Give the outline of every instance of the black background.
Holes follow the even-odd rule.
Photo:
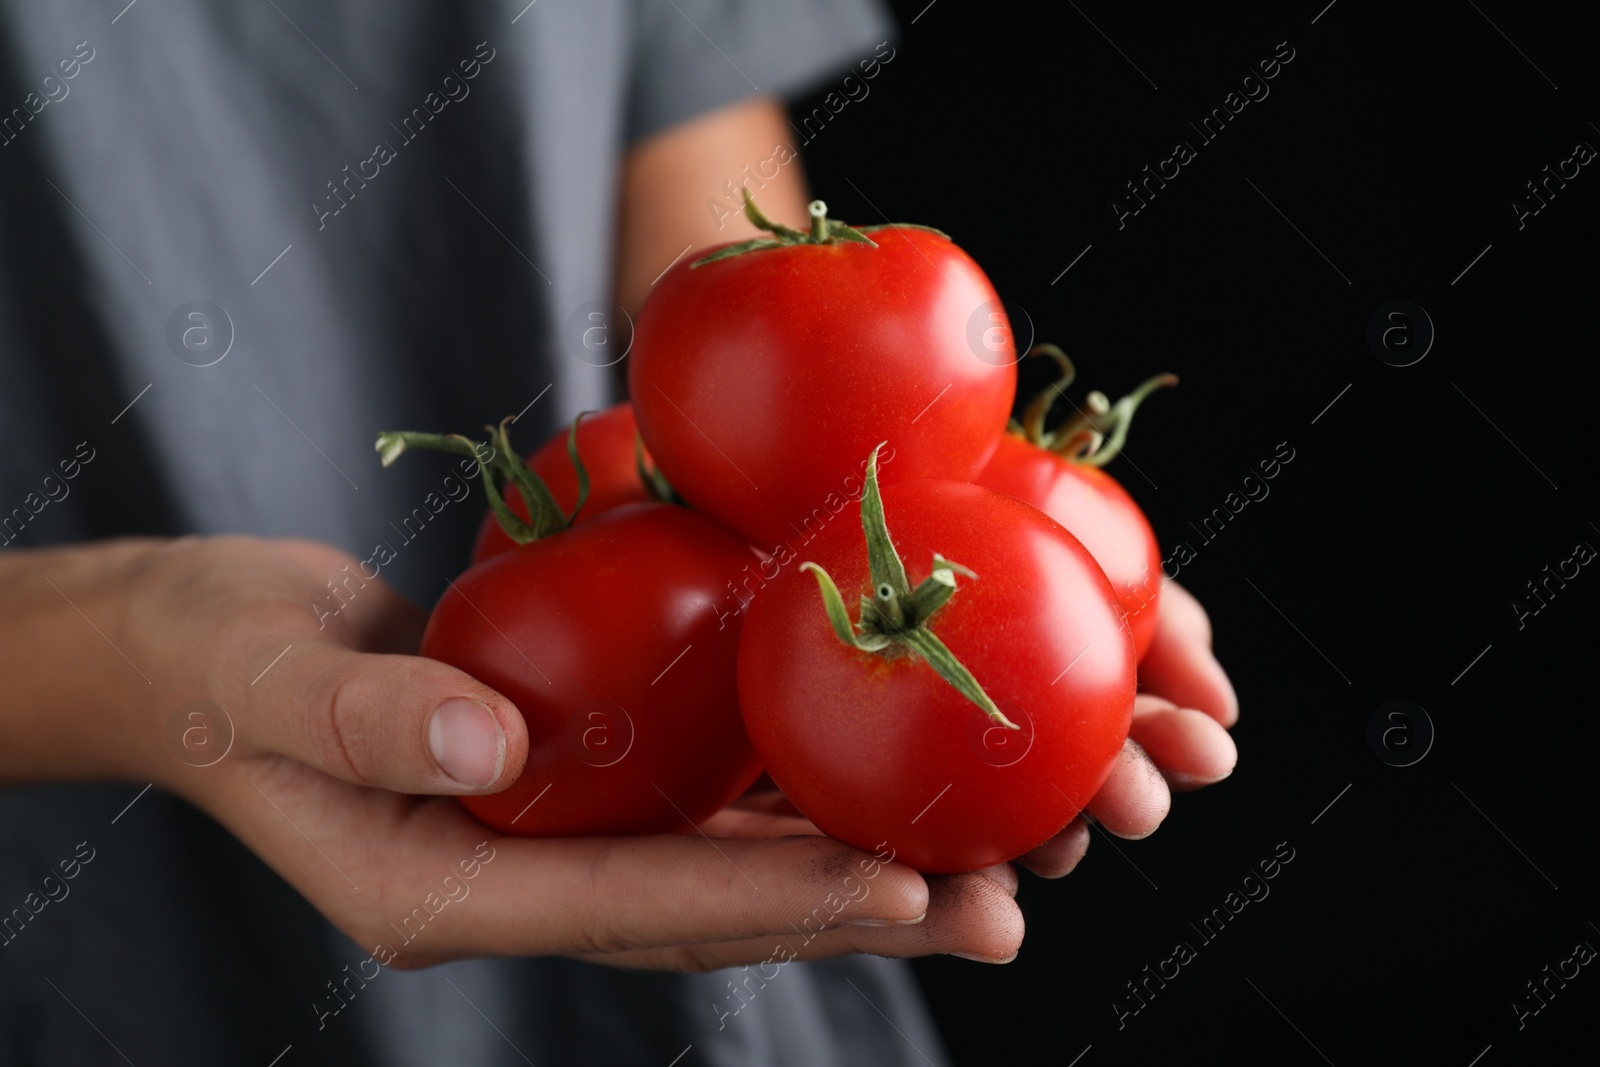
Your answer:
[[[1593,696],[1578,683],[1591,660],[1600,577],[1590,565],[1520,627],[1511,603],[1583,541],[1600,548],[1593,492],[1593,252],[1600,179],[1588,165],[1520,229],[1511,201],[1581,141],[1600,147],[1591,44],[1571,13],[1466,3],[1419,7],[1322,0],[1267,8],[989,5],[913,0],[895,5],[902,32],[892,61],[803,148],[813,187],[839,219],[917,221],[943,227],[988,270],[1002,296],[1077,360],[1080,385],[1118,396],[1155,371],[1177,371],[1182,385],[1149,401],[1114,472],[1145,506],[1165,547],[1186,539],[1198,555],[1178,576],[1206,605],[1241,702],[1238,770],[1223,784],[1179,798],[1158,834],[1113,848],[1098,829],[1086,861],[1063,883],[1023,879],[1027,943],[1007,968],[942,958],[917,965],[957,1063],[1046,1049],[1061,1063],[1147,1062],[1176,1054],[1281,1063],[1546,1062],[1575,1047],[1600,1001],[1600,975],[1591,964],[1520,1027],[1510,1004],[1583,941],[1596,946]],[[1366,343],[1368,315],[1395,298],[1426,308],[1437,334],[1428,356],[1407,368],[1385,364]],[[1374,708],[1393,698],[1420,704],[1437,732],[1425,759],[1402,769],[1380,762],[1365,733]],[[1295,57],[1209,146],[1188,130],[1286,40]],[[1284,441],[1295,460],[1208,545],[1189,530]],[[1283,841],[1295,859],[1208,945],[1190,930]],[[1198,155],[1121,229],[1107,202],[1182,138]],[[1112,1002],[1181,940],[1199,955],[1120,1028]],[[1048,377],[1024,363],[1024,395]]]

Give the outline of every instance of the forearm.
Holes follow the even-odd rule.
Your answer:
[[[159,736],[138,737],[129,723],[155,721],[148,713],[157,697],[152,679],[122,653],[123,597],[131,564],[160,542],[129,539],[43,549],[10,550],[0,554],[0,768],[0,786],[47,780],[131,778],[160,744]]]
[[[633,147],[625,161],[622,178],[620,235],[616,279],[617,301],[636,316],[656,278],[688,250],[760,235],[743,216],[737,194],[730,191],[750,180],[751,190],[768,216],[798,227],[805,224],[806,185],[782,104],[772,98],[759,97],[742,101],[663,132]],[[752,168],[781,161],[775,172],[751,178]]]

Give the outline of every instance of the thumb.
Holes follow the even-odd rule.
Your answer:
[[[305,654],[284,661],[273,686],[255,697],[250,713],[257,749],[288,756],[344,781],[412,794],[492,793],[516,780],[527,760],[528,740],[522,716],[510,701],[458,669],[423,657],[360,653],[329,641],[305,645]]]

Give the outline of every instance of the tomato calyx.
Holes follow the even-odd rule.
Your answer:
[[[869,456],[860,503],[874,595],[861,597],[858,623],[852,624],[837,584],[823,567],[807,560],[799,569],[814,573],[829,621],[841,642],[860,651],[890,657],[908,654],[918,656],[997,724],[1010,729],[1021,729],[1002,713],[968,669],[927,625],[931,617],[953,597],[957,589],[957,575],[976,580],[977,574],[935,552],[930,575],[913,589],[888,530],[877,479],[877,457],[883,442]]]
[[[567,438],[567,452],[575,470],[578,490],[572,512],[562,512],[543,480],[511,448],[508,429],[515,417],[504,418],[498,426],[486,426],[489,441],[476,441],[459,434],[439,434],[404,431],[380,433],[374,446],[385,469],[409,449],[424,449],[462,456],[477,461],[490,507],[505,534],[517,544],[526,544],[569,528],[587,500],[590,484],[588,473],[578,454],[576,432],[581,419],[592,412],[583,412],[573,420]],[[524,520],[508,508],[503,495],[505,485],[513,485],[525,503],[532,520]],[[642,478],[645,467],[641,453],[639,461]]]
[[[831,244],[842,240],[878,247],[868,234],[887,228],[923,230],[948,239],[948,235],[934,228],[915,224],[890,223],[861,227],[854,227],[828,217],[825,201],[813,199],[808,206],[810,221],[809,230],[802,231],[771,220],[757,207],[747,186],[741,189],[744,206],[744,214],[751,224],[773,235],[732,244],[693,261],[690,265],[691,269],[716,261],[763,249],[809,244]]]
[[[652,498],[662,503],[688,508],[687,501],[677,492],[658,467],[646,458],[642,437],[635,431],[634,438],[634,447],[636,471],[641,483]]]
[[[1038,394],[1025,411],[1021,423],[1013,422],[1009,431],[1077,465],[1103,467],[1119,454],[1125,442],[1134,413],[1143,401],[1156,389],[1178,385],[1178,376],[1168,373],[1153,376],[1113,404],[1102,392],[1092,391],[1073,417],[1052,431],[1045,431],[1045,422],[1053,404],[1075,378],[1075,368],[1069,357],[1056,345],[1041,342],[1029,350],[1028,356],[1043,355],[1055,360],[1061,370],[1061,378]]]

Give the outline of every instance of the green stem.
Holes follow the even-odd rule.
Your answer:
[[[838,638],[846,644],[857,644],[857,638],[842,597],[831,575],[819,565],[808,561],[799,566],[801,572],[811,571],[817,580],[824,602],[825,612]]]
[[[477,462],[490,508],[508,538],[522,545],[568,528],[589,496],[589,476],[577,453],[576,428],[586,411],[573,420],[568,436],[568,456],[574,466],[578,484],[577,500],[570,514],[561,511],[543,480],[519,457],[510,444],[508,428],[512,421],[509,417],[496,426],[488,426],[489,442],[475,441],[459,434],[437,434],[406,431],[379,433],[375,445],[385,468],[410,449],[423,449],[471,458]],[[529,511],[529,521],[517,516],[505,502],[503,490],[508,482],[517,489]]]
[[[768,218],[756,205],[747,186],[741,189],[745,217],[752,225],[770,235],[731,244],[692,261],[690,265],[692,269],[720,260],[759,250],[809,244],[822,245],[843,241],[864,244],[876,249],[877,243],[867,234],[888,228],[931,232],[948,239],[948,235],[927,226],[890,223],[859,228],[828,218],[826,204],[821,200],[814,200],[808,205],[809,229],[802,231],[776,222]]]
[[[1029,351],[1029,355],[1044,355],[1054,360],[1062,370],[1059,379],[1035,396],[1018,424],[1009,427],[1009,431],[1076,464],[1103,467],[1119,454],[1126,441],[1133,416],[1142,402],[1156,389],[1178,385],[1178,378],[1168,372],[1148,379],[1114,404],[1098,391],[1091,392],[1074,415],[1053,431],[1046,431],[1045,426],[1051,408],[1075,378],[1075,369],[1069,357],[1057,346],[1039,343]]]
[[[412,449],[432,450],[471,458],[477,462],[488,502],[502,528],[513,541],[520,543],[535,539],[534,528],[508,508],[499,489],[504,482],[499,450],[489,443],[474,441],[458,434],[447,435],[406,431],[380,433],[375,444],[382,466],[388,467],[405,452]]]
[[[1100,447],[1110,426],[1106,418],[1112,410],[1111,402],[1102,392],[1095,390],[1088,394],[1082,407],[1077,408],[1074,415],[1056,429],[1044,435],[1040,440],[1041,445],[1065,458],[1076,461]]]
[[[1112,405],[1106,420],[1110,423],[1109,433],[1097,427],[1105,436],[1104,445],[1099,445],[1090,453],[1078,459],[1079,463],[1101,468],[1118,455],[1125,443],[1134,413],[1147,396],[1159,388],[1176,386],[1178,382],[1176,375],[1166,373],[1149,378],[1135,390]]]
[[[1065,390],[1075,378],[1075,369],[1069,357],[1058,347],[1052,344],[1042,343],[1033,346],[1028,355],[1044,355],[1056,361],[1061,370],[1061,375],[1051,387],[1040,392],[1029,405],[1024,414],[1022,422],[1022,431],[1029,441],[1039,442],[1044,438],[1045,432],[1044,426],[1050,410],[1058,396],[1064,396]]]
[[[406,431],[380,433],[374,448],[380,453],[381,466],[387,468],[408,449],[417,448],[438,451],[462,456],[476,460],[482,469],[486,469],[486,461],[478,450],[488,451],[490,460],[494,459],[494,450],[486,444],[472,441],[464,436],[455,434],[447,435]]]
[[[909,596],[911,589],[903,564],[890,538],[878,486],[877,459],[879,452],[887,442],[881,442],[871,453],[865,473],[865,486],[860,507],[861,519],[868,549],[869,567],[875,590],[881,591],[886,586],[897,596]]]
[[[870,600],[864,598],[863,617],[866,618],[867,604],[876,616],[881,628],[897,634],[902,633],[908,625],[910,620],[898,594],[889,583],[885,582],[876,587],[875,597]]]
[[[814,562],[804,562],[800,569],[814,573],[830,625],[841,642],[860,651],[888,657],[910,653],[925,661],[930,667],[997,724],[1013,730],[1020,728],[1005,716],[966,667],[928,626],[930,619],[955,595],[958,575],[976,579],[974,572],[935,553],[930,575],[913,590],[887,528],[877,477],[877,458],[881,443],[868,458],[860,514],[867,545],[873,595],[861,597],[858,621],[852,625],[842,596],[830,575]]]
[[[508,429],[510,418],[501,421],[498,427],[486,426],[497,449],[497,459],[504,479],[513,484],[524,501],[529,513],[533,539],[537,539],[566,528],[571,523],[562,512],[544,482],[520,458],[510,443]]]
[[[579,422],[584,416],[593,412],[581,412],[574,420],[569,430],[567,441],[567,450],[569,461],[573,465],[577,483],[577,491],[574,504],[570,513],[565,516],[565,525],[569,526],[576,521],[577,516],[588,499],[591,486],[589,475],[579,456],[576,435]]]
[[[809,237],[809,243],[823,243],[829,235],[828,230],[827,210],[825,202],[819,199],[811,201],[807,208],[811,221]]]
[[[634,440],[636,470],[639,478],[650,496],[659,502],[679,506],[688,506],[656,466],[648,462],[645,457],[642,439],[636,431]]]
[[[797,242],[807,240],[807,234],[803,231],[797,230],[771,220],[765,216],[757,206],[752,195],[746,186],[741,188],[741,192],[746,218],[757,228],[773,234],[781,240]]]
[[[906,633],[906,643],[915,651],[943,678],[982,710],[995,723],[1008,729],[1016,730],[1021,728],[1002,713],[972,674],[933,632],[923,627],[917,627]]]
[[[968,568],[947,560],[936,552],[932,572],[912,593],[906,604],[906,610],[917,618],[926,619],[951,599],[957,587],[955,577],[957,573],[972,579],[979,577]]]

